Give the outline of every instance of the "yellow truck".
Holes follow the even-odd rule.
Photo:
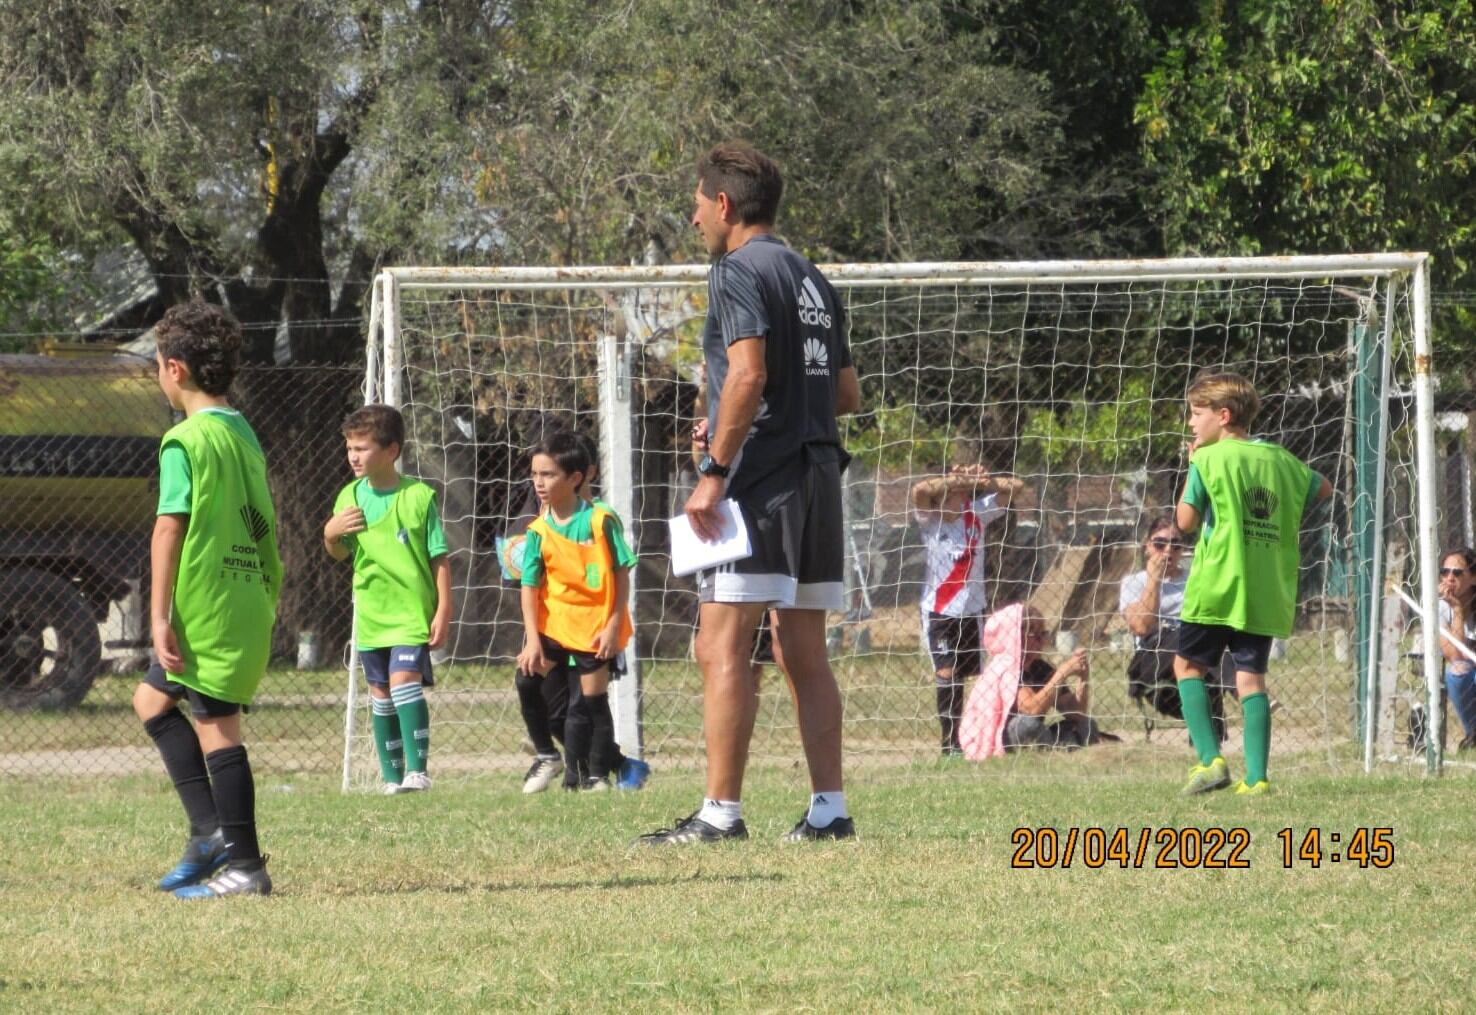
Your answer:
[[[172,423],[171,411],[157,386],[153,360],[109,353],[103,356],[0,355],[0,708],[67,708],[82,701],[103,666],[100,626],[131,593],[146,604],[149,542],[157,495],[158,440]],[[138,634],[106,642],[109,649],[144,649],[148,627],[136,616],[131,626]]]

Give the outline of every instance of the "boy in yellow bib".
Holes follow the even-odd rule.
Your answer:
[[[564,731],[566,757],[564,786],[569,789],[608,789],[615,731],[608,701],[608,681],[622,671],[620,656],[632,633],[628,609],[630,585],[629,570],[637,560],[625,540],[619,519],[607,506],[582,499],[578,492],[592,468],[587,447],[574,433],[558,432],[534,447],[529,472],[542,510],[526,533],[521,582],[521,601],[526,639],[517,660],[521,682],[531,677],[569,681],[569,708]]]
[[[430,719],[423,688],[434,685],[430,651],[443,645],[448,637],[452,603],[448,548],[439,517],[434,489],[416,479],[400,475],[395,467],[405,439],[402,414],[388,405],[367,405],[349,414],[342,426],[349,464],[357,478],[341,490],[324,530],[324,547],[335,560],[353,559],[357,650],[369,686],[373,733],[386,795],[430,789],[428,766]]]

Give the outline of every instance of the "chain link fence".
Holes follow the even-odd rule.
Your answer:
[[[158,387],[152,361],[135,356],[68,358],[0,356],[0,401],[5,407],[0,433],[0,772],[16,775],[94,775],[157,771],[158,758],[131,709],[132,692],[149,659],[149,546],[158,494],[157,445],[175,418]],[[342,417],[363,399],[361,367],[248,367],[240,371],[230,395],[256,430],[266,453],[277,513],[285,575],[273,647],[274,665],[247,722],[253,757],[271,769],[329,771],[342,758],[343,655],[351,623],[348,571],[321,551],[321,527],[337,490],[349,479],[339,427]]]
[[[1171,506],[1182,481],[1180,398],[1188,371],[1216,358],[1204,341],[1193,351],[1171,344],[1156,367],[1118,345],[1105,360],[1090,349],[1103,321],[1062,328],[1061,318],[1078,311],[1065,300],[994,325],[1004,306],[921,308],[911,292],[889,299],[851,294],[853,348],[870,408],[850,424],[846,503],[847,611],[831,616],[828,641],[846,701],[848,756],[863,764],[932,757],[940,748],[933,669],[923,641],[919,604],[927,546],[912,501],[912,485],[956,462],[978,462],[1024,480],[1010,510],[984,532],[990,608],[1026,600],[1047,619],[1052,659],[1084,646],[1092,654],[1093,712],[1132,743],[1183,747],[1182,724],[1130,694],[1127,670],[1135,646],[1118,607],[1121,582],[1143,567],[1143,523]],[[147,660],[148,545],[157,493],[157,442],[172,420],[146,360],[7,357],[0,369],[0,392],[8,409],[0,456],[0,771],[15,775],[91,775],[157,771],[157,759],[130,708],[132,689]],[[548,426],[574,425],[598,437],[595,360],[578,346],[608,329],[609,301],[579,312],[541,304],[520,323],[504,300],[495,308],[500,327],[477,331],[469,322],[489,307],[448,299],[432,308],[454,321],[430,321],[407,361],[408,469],[439,488],[458,598],[451,645],[438,655],[431,758],[437,773],[519,773],[526,763],[511,666],[522,633],[515,585],[501,576],[495,546],[529,511],[524,448]],[[268,770],[336,773],[342,764],[350,623],[349,568],[326,557],[319,536],[337,490],[349,480],[338,423],[362,398],[362,367],[246,367],[231,392],[266,450],[286,573],[269,672],[247,724],[254,762]],[[1298,359],[1277,359],[1275,343],[1219,341],[1220,360],[1265,354],[1267,399],[1256,432],[1282,443],[1332,480],[1339,494],[1308,521],[1296,634],[1277,645],[1271,671],[1279,748],[1328,756],[1355,739],[1353,618],[1347,520],[1351,431],[1362,424],[1348,406],[1345,342],[1351,315],[1326,311]],[[645,342],[634,363],[638,577],[637,619],[645,754],[666,767],[701,764],[701,680],[690,654],[696,587],[669,574],[663,522],[679,510],[694,479],[687,434],[697,413],[690,332],[675,349]],[[1405,577],[1413,488],[1403,416],[1391,421],[1390,574]],[[791,762],[799,752],[784,679],[769,666],[762,682],[755,759]],[[1469,530],[1469,441],[1452,429],[1442,478],[1450,540]],[[1394,722],[1409,729],[1421,691],[1412,667],[1403,663]],[[1093,431],[1110,393],[1147,413],[1140,422],[1114,416],[1119,433]],[[357,737],[355,768],[373,778],[367,738]],[[453,358],[475,338],[481,351],[469,362]],[[1047,415],[1081,431],[1045,430]],[[530,334],[547,346],[528,356]]]

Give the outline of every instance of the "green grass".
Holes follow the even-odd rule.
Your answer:
[[[660,771],[643,794],[521,796],[514,776],[440,783],[431,794],[394,798],[338,795],[329,777],[262,774],[258,792],[260,822],[278,892],[273,898],[186,905],[151,888],[183,841],[177,802],[162,777],[101,780],[8,780],[0,784],[0,1009],[29,1011],[800,1010],[1464,1010],[1475,991],[1469,958],[1470,783],[1463,777],[1332,777],[1295,770],[1270,798],[1176,798],[1184,764],[1128,752],[1104,773],[1100,754],[858,768],[847,791],[863,837],[858,843],[787,847],[775,841],[801,813],[806,792],[798,772],[764,767],[752,779],[744,802],[754,837],[747,843],[672,851],[629,851],[627,839],[689,810],[701,791],[697,774]],[[1248,870],[1071,869],[1012,870],[1011,831],[1018,826],[1246,826],[1252,835]],[[1394,828],[1393,869],[1282,867],[1277,829],[1349,831],[1362,825]]]
[[[24,776],[152,772],[154,760],[129,703],[138,675],[100,677],[82,706],[68,711],[0,713],[0,772]],[[923,757],[931,752],[936,734],[932,677],[926,661],[913,650],[841,655],[835,666],[845,696],[848,746],[858,754]],[[344,670],[271,670],[266,676],[246,726],[257,764],[269,771],[335,773],[342,764]],[[494,773],[516,764],[523,734],[509,667],[460,664],[441,668],[437,686],[430,694],[436,750],[459,771]],[[1284,706],[1275,719],[1277,744],[1297,750],[1346,742],[1352,735],[1352,669],[1346,665],[1328,664],[1329,648],[1313,633],[1292,640],[1288,658],[1273,665],[1271,690]],[[646,664],[644,675],[645,746],[666,764],[699,763],[701,681],[695,666],[686,660]],[[1141,739],[1142,723],[1126,692],[1127,654],[1102,648],[1093,653],[1093,710],[1108,728]],[[754,751],[760,757],[789,758],[795,741],[793,713],[782,679],[770,666],[765,681]],[[1231,730],[1239,724],[1238,709],[1230,708]]]

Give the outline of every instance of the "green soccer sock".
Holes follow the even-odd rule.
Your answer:
[[[404,762],[399,720],[392,699],[371,697],[373,737],[384,783],[398,784],[403,780]]]
[[[1191,740],[1201,764],[1208,765],[1220,752],[1220,746],[1214,730],[1208,695],[1202,678],[1187,678],[1178,681],[1177,685],[1184,718],[1188,726]]]
[[[1266,779],[1271,735],[1271,715],[1268,695],[1263,691],[1243,697],[1242,702],[1244,725],[1243,735],[1246,771],[1244,780],[1247,785],[1253,785]]]
[[[426,772],[428,762],[430,717],[421,682],[417,681],[392,687],[391,691],[404,744],[405,772]]]

